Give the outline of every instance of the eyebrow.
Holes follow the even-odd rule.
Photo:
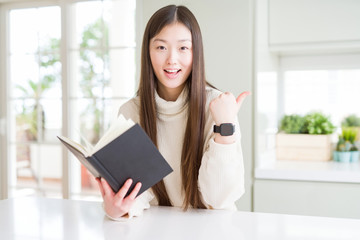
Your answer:
[[[153,42],[157,42],[158,41],[162,42],[167,43],[167,41],[163,39],[162,39],[157,38],[153,40]],[[180,42],[188,42],[186,41],[193,42],[189,39],[181,39],[177,41]]]

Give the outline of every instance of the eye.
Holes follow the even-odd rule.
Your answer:
[[[164,50],[165,50],[167,49],[163,46],[159,46],[155,49]]]
[[[184,46],[179,49],[183,51],[190,49],[188,47]]]

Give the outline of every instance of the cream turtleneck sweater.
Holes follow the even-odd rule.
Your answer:
[[[236,209],[235,205],[235,201],[241,197],[244,192],[244,171],[241,144],[241,139],[240,128],[238,122],[235,123],[235,130],[236,142],[232,144],[219,144],[214,141],[213,127],[214,123],[209,108],[210,101],[218,96],[221,92],[207,86],[206,91],[207,102],[206,106],[205,141],[204,152],[198,178],[198,185],[204,202],[208,208],[221,209]],[[182,185],[180,165],[181,161],[181,154],[187,120],[187,115],[188,105],[186,101],[187,95],[187,90],[185,87],[176,101],[167,101],[163,99],[156,93],[155,97],[158,114],[157,131],[158,146],[159,150],[174,171],[164,178],[166,189],[173,206],[182,207],[184,199],[184,193],[182,189]],[[139,196],[129,212],[129,217],[140,215],[144,209],[149,207],[149,205],[156,205],[157,201],[153,196],[150,189]],[[122,114],[127,118],[131,118],[134,122],[139,123],[139,97],[135,97],[121,106],[118,114]]]

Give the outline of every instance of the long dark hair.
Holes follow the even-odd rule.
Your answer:
[[[157,10],[150,19],[146,27],[143,38],[141,57],[141,66],[140,83],[138,91],[138,95],[140,98],[140,123],[155,145],[157,145],[157,116],[155,100],[155,92],[157,85],[157,80],[151,62],[149,50],[149,44],[151,39],[155,36],[166,26],[175,22],[183,23],[190,31],[192,35],[192,41],[193,57],[192,70],[186,82],[188,91],[188,118],[182,150],[181,163],[182,186],[185,196],[183,206],[186,210],[190,205],[195,208],[206,208],[201,199],[201,195],[198,188],[198,175],[203,154],[204,138],[205,112],[206,95],[205,88],[207,83],[205,79],[204,61],[202,37],[199,25],[195,17],[189,9],[183,6],[170,5]],[[171,202],[168,195],[163,181],[161,181],[152,188],[160,205],[171,206]]]

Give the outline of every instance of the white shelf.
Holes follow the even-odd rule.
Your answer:
[[[289,180],[314,181],[328,182],[351,183],[360,183],[360,162],[352,163],[343,163],[331,161],[324,162],[308,161],[273,161],[265,163],[261,161],[262,162],[255,170],[255,178],[258,179]]]

